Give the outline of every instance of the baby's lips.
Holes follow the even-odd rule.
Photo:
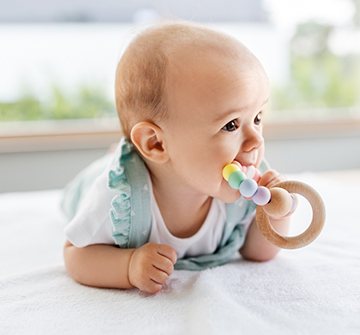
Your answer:
[[[240,168],[242,169],[242,165],[237,161],[236,162],[235,160],[231,162],[231,164],[235,164],[236,165]]]
[[[232,164],[237,165],[249,178],[253,179],[257,182],[259,182],[261,175],[260,171],[253,165],[246,166],[241,165],[238,161],[233,161]]]
[[[246,166],[242,166],[238,161],[233,161],[232,164],[236,165],[245,173],[247,172],[247,168]]]

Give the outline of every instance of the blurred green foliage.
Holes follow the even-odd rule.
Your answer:
[[[39,99],[35,94],[29,93],[25,93],[19,98],[11,102],[0,102],[0,121],[6,121],[41,120],[74,119],[103,117],[116,115],[113,102],[105,95],[102,89],[85,85],[78,88],[76,92],[69,94],[59,87],[54,85],[51,91],[50,98],[45,101]]]
[[[320,24],[315,22],[308,22],[298,26],[290,45],[290,57],[291,61],[290,72],[290,81],[281,87],[276,87],[273,89],[272,108],[278,115],[288,113],[291,109],[291,117],[296,116],[297,113],[303,117],[318,116],[314,114],[326,111],[327,116],[338,116],[337,113],[343,114],[354,109],[360,109],[360,55],[356,54],[350,54],[342,56],[336,55],[332,52],[329,46],[329,41],[333,30],[332,26]]]
[[[330,48],[330,40],[334,30],[332,26],[315,22],[306,22],[298,26],[290,44],[290,57],[289,80],[282,87],[273,86],[271,101],[272,118],[285,117],[323,117],[340,116],[345,117],[347,113],[351,113],[355,110],[360,111],[360,54],[335,55]],[[26,93],[16,100],[11,102],[0,102],[0,121],[57,119],[96,118],[116,115],[113,101],[107,97],[103,89],[84,85],[72,94],[65,93],[64,89],[54,85],[49,99],[41,100],[33,93]]]

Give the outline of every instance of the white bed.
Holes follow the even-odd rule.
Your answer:
[[[282,251],[275,260],[265,263],[250,263],[237,258],[230,264],[201,272],[178,271],[174,273],[166,288],[156,296],[147,296],[134,289],[129,291],[90,288],[77,284],[66,275],[62,260],[63,229],[65,222],[58,208],[60,190],[37,192],[0,194],[0,334],[211,334],[360,334],[360,218],[359,209],[360,171],[349,171],[341,173],[303,174],[291,177],[309,183],[322,194],[327,208],[327,218],[324,230],[316,241],[304,249]],[[308,207],[303,203],[297,212],[293,228],[296,233],[303,228],[301,222],[309,219]]]

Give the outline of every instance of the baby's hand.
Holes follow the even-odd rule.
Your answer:
[[[130,284],[138,288],[142,291],[153,294],[161,290],[167,279],[171,274],[173,272],[177,257],[176,252],[171,246],[163,244],[147,243],[141,247],[137,248],[132,255],[130,260],[128,273]]]
[[[262,175],[258,183],[260,187],[261,186],[264,186],[268,188],[270,188],[274,186],[276,184],[282,181],[284,181],[284,179],[277,171],[273,170],[268,170]]]

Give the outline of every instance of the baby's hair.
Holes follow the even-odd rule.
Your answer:
[[[138,121],[158,121],[167,117],[168,113],[166,101],[166,69],[171,60],[171,55],[185,47],[189,47],[199,51],[205,49],[218,52],[233,56],[239,52],[239,48],[248,51],[240,42],[229,36],[198,25],[186,23],[166,23],[147,29],[139,34],[129,45],[122,56],[117,68],[115,87],[116,106],[124,135],[129,138],[131,129]]]

